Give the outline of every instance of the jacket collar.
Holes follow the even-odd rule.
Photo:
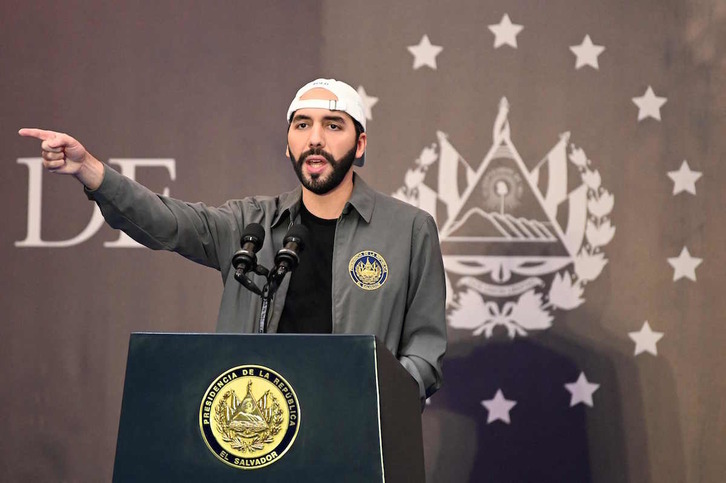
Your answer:
[[[351,209],[355,209],[366,223],[370,223],[375,203],[375,191],[367,185],[363,179],[356,173],[354,173],[353,180],[354,184],[353,191],[349,200],[343,208],[343,215],[349,214]],[[279,206],[278,211],[272,222],[273,227],[278,225],[282,220],[287,219],[291,221],[297,219],[300,209],[300,205],[302,197],[302,190],[301,186],[297,186],[294,190],[284,193],[279,196]],[[285,216],[289,212],[289,218]]]
[[[367,183],[356,173],[354,173],[354,186],[353,191],[349,200],[346,204],[343,210],[343,214],[347,215],[351,209],[355,209],[366,223],[370,223],[375,204],[375,191],[367,185]]]
[[[279,195],[278,200],[278,209],[275,215],[271,226],[275,227],[283,221],[283,220],[288,219],[285,215],[289,212],[289,223],[291,226],[293,221],[297,218],[300,208],[302,189],[299,184],[294,190]]]

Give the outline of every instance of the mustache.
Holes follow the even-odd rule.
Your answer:
[[[335,158],[329,153],[325,151],[321,148],[313,148],[306,151],[301,154],[299,159],[303,162],[310,156],[322,156],[327,160],[329,164],[333,165],[337,164]]]

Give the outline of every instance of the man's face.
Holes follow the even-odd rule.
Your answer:
[[[288,147],[287,151],[299,180],[305,188],[316,194],[325,194],[336,188],[344,181],[352,178],[351,166],[355,158],[362,156],[365,149],[365,132],[358,139],[353,121],[347,113],[322,109],[300,109],[294,113],[288,132]]]

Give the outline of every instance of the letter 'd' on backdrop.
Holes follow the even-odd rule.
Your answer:
[[[41,212],[42,200],[42,177],[43,173],[42,158],[18,158],[16,163],[26,165],[29,171],[28,184],[28,215],[27,234],[25,239],[14,243],[16,247],[38,247],[53,248],[68,247],[78,245],[90,239],[103,226],[104,220],[99,208],[95,207],[91,219],[83,231],[76,236],[67,240],[45,241],[41,239],[41,232],[42,216]],[[176,167],[174,159],[130,158],[109,158],[109,164],[117,165],[121,174],[135,181],[136,167],[162,167],[168,171],[172,181],[176,180]],[[104,247],[120,248],[137,247],[141,246],[134,241],[121,231],[118,240],[104,243]],[[170,196],[170,190],[166,186],[161,193],[165,196]]]

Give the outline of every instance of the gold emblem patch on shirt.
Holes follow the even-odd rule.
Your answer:
[[[232,368],[214,380],[205,393],[200,407],[199,420],[202,436],[209,449],[224,463],[239,469],[256,469],[272,464],[281,458],[292,445],[297,435],[300,422],[300,410],[294,390],[279,374],[263,366],[247,365]]]
[[[358,253],[352,257],[349,263],[349,272],[352,279],[356,285],[365,290],[373,290],[377,289],[383,285],[387,279],[388,275],[388,267],[386,262],[382,256],[374,251],[365,250]]]

